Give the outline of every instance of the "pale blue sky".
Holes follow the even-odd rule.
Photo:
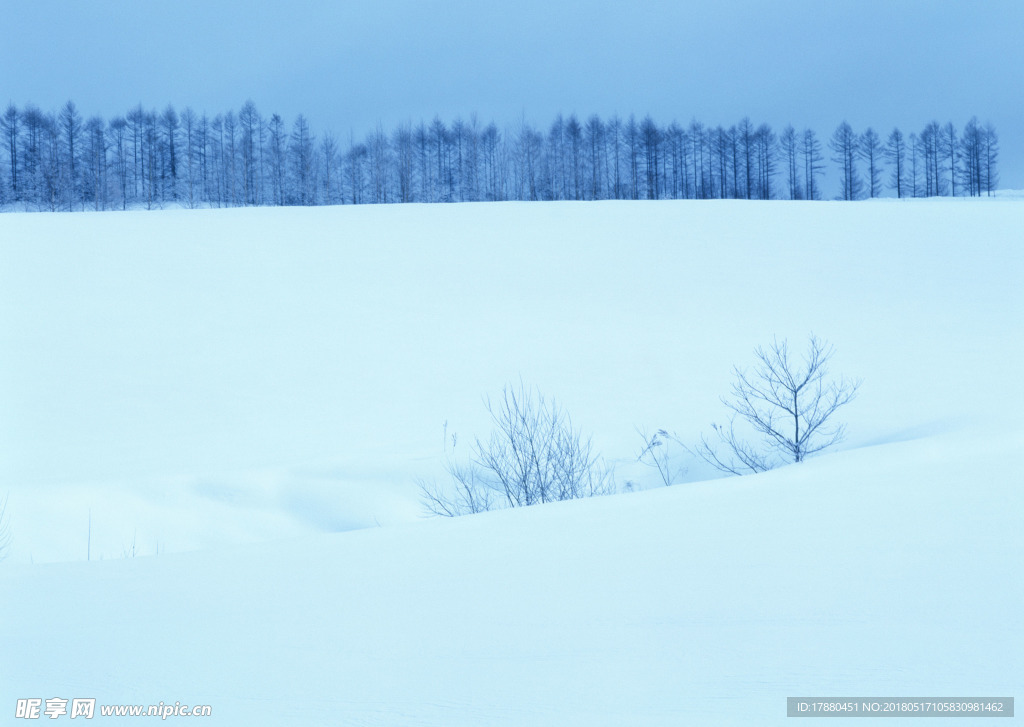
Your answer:
[[[787,123],[815,128],[824,140],[844,118],[859,131],[871,125],[884,136],[895,124],[910,133],[933,119],[962,126],[972,115],[994,122],[1000,135],[1002,187],[1024,188],[1024,115],[1021,110],[1024,87],[1024,3],[1019,0],[837,0],[715,3],[527,0],[491,4],[464,0],[383,0],[355,3],[321,0],[263,3],[198,0],[156,3],[129,0],[4,0],[4,31],[0,49],[0,100],[54,109],[71,97],[86,115],[112,116],[138,104],[159,109],[169,104],[213,113],[239,107],[250,97],[263,113],[306,114],[316,131],[330,130],[345,141],[351,131],[361,137],[379,121],[388,127],[401,120],[478,116],[505,125],[522,117],[545,127],[556,113],[651,114],[658,120],[731,125],[745,115],[780,128]]]

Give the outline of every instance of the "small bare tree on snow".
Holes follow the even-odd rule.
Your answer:
[[[734,367],[735,380],[731,397],[723,397],[722,402],[733,412],[727,426],[712,424],[715,434],[711,441],[704,435],[694,451],[697,455],[721,471],[734,474],[761,472],[785,463],[798,462],[841,441],[846,427],[831,421],[834,412],[855,398],[861,381],[829,378],[828,365],[834,351],[833,346],[811,335],[806,353],[799,361],[791,357],[786,340],[776,341],[767,349],[759,347],[754,351],[757,362],[751,372]],[[737,418],[745,421],[763,438],[759,444],[752,444],[744,440],[735,430]]]
[[[438,515],[455,516],[506,507],[520,507],[605,494],[612,491],[611,475],[593,451],[591,440],[575,429],[569,416],[554,400],[549,400],[521,384],[517,388],[505,386],[498,400],[486,399],[486,406],[495,428],[487,441],[475,438],[469,463],[448,462],[453,488],[444,488],[431,483],[420,482],[422,501],[428,512]]]

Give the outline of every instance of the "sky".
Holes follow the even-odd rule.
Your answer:
[[[527,0],[497,3],[462,0],[378,0],[360,3],[321,0],[263,3],[217,0],[180,0],[170,3],[52,0],[0,0],[7,33],[0,47],[0,103],[34,104],[51,111],[72,98],[84,115],[115,116],[138,104],[159,110],[171,104],[213,114],[237,108],[251,98],[263,114],[306,115],[314,130],[361,138],[379,123],[389,128],[403,120],[477,118],[503,126],[525,120],[544,127],[558,114],[651,115],[658,121],[731,125],[746,115],[756,122],[814,128],[824,140],[843,119],[859,131],[871,126],[884,137],[896,125],[909,134],[934,119],[961,127],[973,116],[994,124],[1001,140],[1000,187],[1024,189],[1024,120],[1020,105],[1024,79],[1024,4],[1016,0],[849,0],[770,2],[642,2]]]

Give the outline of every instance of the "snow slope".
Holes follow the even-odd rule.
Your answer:
[[[1020,466],[1012,460],[1024,445],[1020,433],[989,438],[946,436],[850,451],[767,474],[480,516],[335,534],[229,550],[102,562],[11,567],[3,576],[2,699],[10,708],[17,697],[96,697],[100,703],[211,704],[217,725],[716,725],[785,724],[786,696],[1019,696],[1024,668],[1022,556]]]
[[[0,491],[8,490],[14,541],[0,576],[0,710],[25,697],[95,697],[102,703],[209,703],[214,724],[771,724],[785,721],[785,696],[1014,696],[1023,682],[1021,498],[1023,305],[1020,199],[855,204],[714,202],[465,205],[0,216]],[[654,473],[636,464],[637,426],[671,428],[690,441],[720,417],[732,367],[776,335],[796,343],[812,331],[836,344],[835,370],[865,379],[860,397],[843,412],[851,436],[841,451],[756,477],[699,481],[712,473],[688,460],[687,484],[581,502],[446,521],[418,519],[415,477],[440,476],[445,444],[488,432],[480,398],[519,378],[558,398],[626,479],[653,488]]]
[[[1022,398],[1019,380],[1024,264],[1020,243],[1021,200],[955,200],[855,204],[718,202],[506,204],[0,215],[0,488],[10,492],[15,561],[121,557],[134,541],[138,553],[166,552],[416,520],[415,478],[440,476],[445,434],[457,434],[456,456],[465,456],[466,442],[489,431],[481,398],[520,378],[559,400],[619,471],[619,483],[655,484],[654,472],[633,465],[640,442],[634,428],[669,428],[690,441],[724,415],[718,397],[729,389],[732,365],[749,363],[752,349],[778,335],[797,344],[812,331],[836,344],[835,370],[865,380],[860,398],[846,410],[851,446],[887,441],[994,417],[1013,420]],[[714,475],[694,462],[679,460],[694,481]]]

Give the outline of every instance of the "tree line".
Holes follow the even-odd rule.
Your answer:
[[[659,124],[652,119],[557,116],[545,130],[523,121],[504,129],[476,118],[407,122],[387,131],[381,124],[363,138],[352,137],[343,145],[332,133],[315,134],[301,113],[288,125],[279,114],[262,115],[252,101],[216,116],[168,107],[162,113],[139,106],[109,120],[96,115],[85,119],[71,100],[55,113],[10,104],[0,117],[0,205],[7,209],[53,210],[151,208],[172,205],[200,207],[524,200],[671,199],[823,199],[824,145],[814,130],[787,126],[779,132],[745,118],[730,126]],[[884,139],[870,127],[859,134],[843,121],[827,141],[830,161],[836,165],[840,187],[835,199],[853,200],[890,194],[900,197],[991,195],[997,187],[998,136],[992,124],[970,119],[962,129],[933,122],[906,136],[897,127]]]

